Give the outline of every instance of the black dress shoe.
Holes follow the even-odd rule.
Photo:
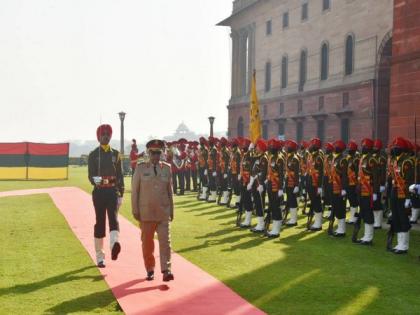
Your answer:
[[[102,261],[98,263],[97,266],[99,268],[105,268],[106,266],[104,261]]]
[[[333,236],[338,238],[341,237],[345,237],[346,234],[344,233],[340,233],[334,232]]]
[[[286,223],[287,228],[288,227],[292,227],[297,226],[297,223]]]
[[[244,229],[252,227],[250,226],[252,225],[241,224],[240,223],[240,228]]]
[[[268,233],[265,235],[269,238],[276,238],[280,237],[280,234],[272,234]]]
[[[398,254],[407,254],[408,252],[408,250],[401,250],[395,249],[397,250],[393,250],[393,253]]]
[[[264,229],[260,230],[255,228],[250,229],[251,232],[258,233],[263,233],[265,230]]]
[[[361,245],[369,246],[373,245],[373,241],[361,241],[360,244]]]
[[[164,282],[168,282],[174,280],[174,275],[169,271],[164,271],[163,274],[163,280]]]
[[[373,228],[376,230],[382,229],[382,227],[381,226],[377,226]]]
[[[111,259],[113,260],[117,260],[119,254],[121,250],[121,246],[119,242],[117,242],[113,245],[111,253]]]
[[[154,280],[154,271],[150,271],[146,273],[148,274],[147,275],[146,279],[147,281],[151,281]]]
[[[321,231],[322,229],[322,227],[318,228],[309,227],[311,228],[308,230],[313,231]]]

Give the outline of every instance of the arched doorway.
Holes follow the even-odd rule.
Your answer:
[[[374,137],[382,140],[385,145],[388,143],[389,133],[389,114],[390,94],[391,72],[392,46],[392,35],[390,31],[383,40],[379,50],[379,62],[377,66],[376,93],[376,102],[374,119]]]

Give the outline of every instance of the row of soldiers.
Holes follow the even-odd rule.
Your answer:
[[[346,145],[342,140],[326,143],[323,147],[320,140],[316,138],[299,144],[292,140],[285,141],[274,139],[267,141],[260,139],[254,145],[249,139],[241,137],[230,140],[211,137],[207,139],[201,137],[198,142],[189,142],[184,139],[168,144],[167,161],[172,164],[174,189],[180,188],[180,194],[184,193],[184,185],[192,181],[199,200],[230,206],[238,209],[237,224],[243,228],[250,228],[253,232],[262,233],[271,238],[279,237],[282,225],[296,226],[298,221],[298,200],[302,201],[304,212],[307,216],[307,230],[318,231],[322,229],[323,215],[329,220],[328,233],[336,237],[344,237],[346,233],[346,223],[354,225],[352,236],[353,242],[363,245],[372,245],[374,236],[374,230],[382,227],[384,208],[391,209],[388,248],[398,255],[408,252],[410,224],[416,223],[420,212],[419,186],[417,181],[420,170],[417,157],[417,147],[404,138],[398,137],[392,142],[386,153],[380,140],[363,139],[359,147],[353,140]],[[364,236],[358,239],[361,222],[364,222]],[[251,228],[252,214],[256,215],[257,225]],[[392,248],[392,236],[397,233],[397,245]],[[347,202],[350,206],[348,222],[346,222]],[[334,220],[337,220],[337,229],[333,230]]]

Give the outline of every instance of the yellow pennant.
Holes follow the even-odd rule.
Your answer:
[[[252,80],[251,91],[250,116],[250,123],[249,128],[250,140],[255,144],[258,139],[261,138],[262,130],[261,132],[262,126],[260,116],[259,105],[258,96],[257,98],[256,81],[256,73],[254,69],[254,71]]]

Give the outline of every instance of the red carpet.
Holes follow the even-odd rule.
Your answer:
[[[175,253],[172,257],[172,263],[175,280],[166,284],[161,281],[161,277],[158,258],[157,262],[156,279],[151,282],[144,281],[145,271],[142,260],[139,229],[120,215],[120,241],[122,245],[122,251],[117,261],[111,261],[108,242],[106,247],[107,267],[100,270],[122,309],[127,314],[164,314],[168,315],[187,314],[201,315],[214,314],[265,314],[246,301],[221,282]],[[53,188],[49,189],[42,189],[0,192],[0,197],[48,193],[57,207],[61,211],[74,233],[86,249],[94,262],[95,260],[93,241],[94,211],[90,195],[78,188]],[[155,257],[158,252],[158,246],[156,242]]]

